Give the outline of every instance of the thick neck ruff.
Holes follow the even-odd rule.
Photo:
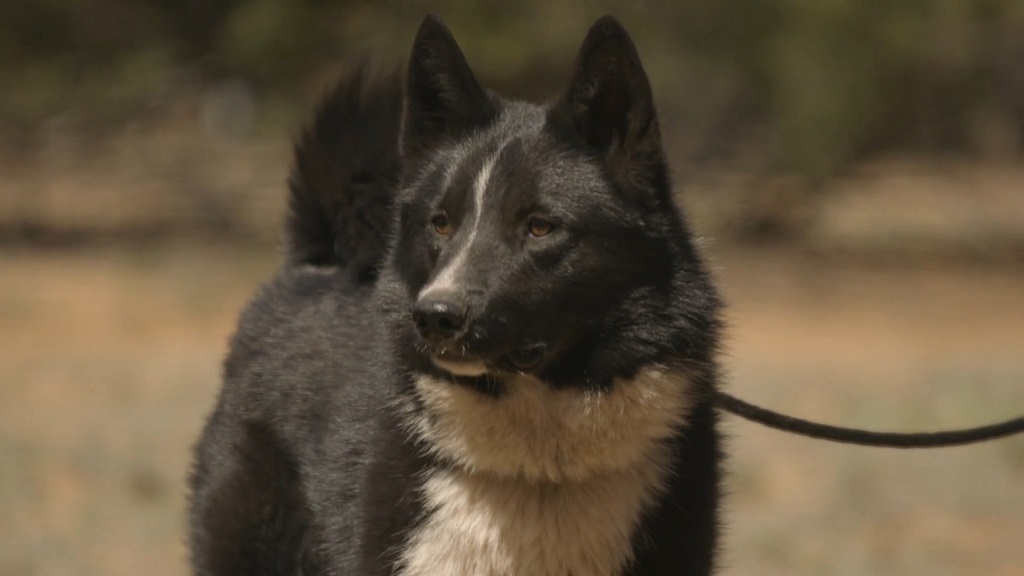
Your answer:
[[[415,382],[415,392],[421,408],[408,410],[406,421],[411,430],[434,455],[454,463],[470,473],[486,473],[503,478],[516,478],[530,482],[555,482],[586,479],[596,474],[621,470],[650,460],[650,451],[685,427],[697,399],[690,379],[684,372],[661,367],[644,368],[631,380],[616,380],[607,391],[572,388],[556,389],[529,376],[518,376],[505,383],[504,392],[496,397],[482,394],[477,390],[428,376],[421,376]]]
[[[424,376],[414,382],[420,409],[408,412],[409,429],[437,456],[455,464],[426,473],[421,489],[425,516],[409,537],[399,560],[401,576],[454,575],[608,576],[621,573],[633,558],[634,533],[643,513],[662,491],[670,461],[666,441],[684,428],[696,400],[692,384],[683,372],[648,367],[630,381],[616,381],[609,390],[555,389],[530,377],[516,377],[501,395],[491,397],[471,388]]]

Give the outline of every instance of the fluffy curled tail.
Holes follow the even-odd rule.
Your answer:
[[[342,79],[321,103],[312,126],[308,127],[295,145],[293,167],[289,181],[290,193],[285,233],[287,257],[289,264],[309,264],[341,267],[348,270],[358,283],[373,282],[383,257],[391,219],[390,206],[400,173],[398,142],[401,117],[402,91],[398,74],[381,81],[372,79],[364,65]]]

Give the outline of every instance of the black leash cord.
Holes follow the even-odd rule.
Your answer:
[[[967,429],[922,433],[907,433],[879,432],[821,424],[785,415],[747,403],[723,392],[716,392],[715,399],[718,406],[726,411],[746,419],[775,429],[819,439],[868,446],[898,448],[927,448],[946,447],[987,441],[1024,432],[1024,416],[994,424]]]

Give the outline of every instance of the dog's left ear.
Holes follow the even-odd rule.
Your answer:
[[[548,125],[561,137],[583,145],[605,160],[611,174],[620,184],[629,189],[653,187],[652,178],[663,177],[665,173],[659,126],[649,82],[631,38],[623,27],[614,17],[604,16],[591,27],[576,58],[572,80],[566,92],[548,113]]]
[[[496,106],[477,81],[454,37],[442,21],[434,15],[428,15],[420,25],[410,57],[407,75],[407,89],[400,146],[403,158],[407,160],[416,158],[440,143],[489,124],[496,115]]]

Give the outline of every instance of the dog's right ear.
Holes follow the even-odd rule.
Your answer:
[[[457,43],[443,22],[435,15],[428,15],[421,24],[414,42],[408,66],[407,89],[402,128],[401,147],[402,156],[407,160],[418,157],[440,142],[489,124],[497,114],[496,106],[477,81]]]

